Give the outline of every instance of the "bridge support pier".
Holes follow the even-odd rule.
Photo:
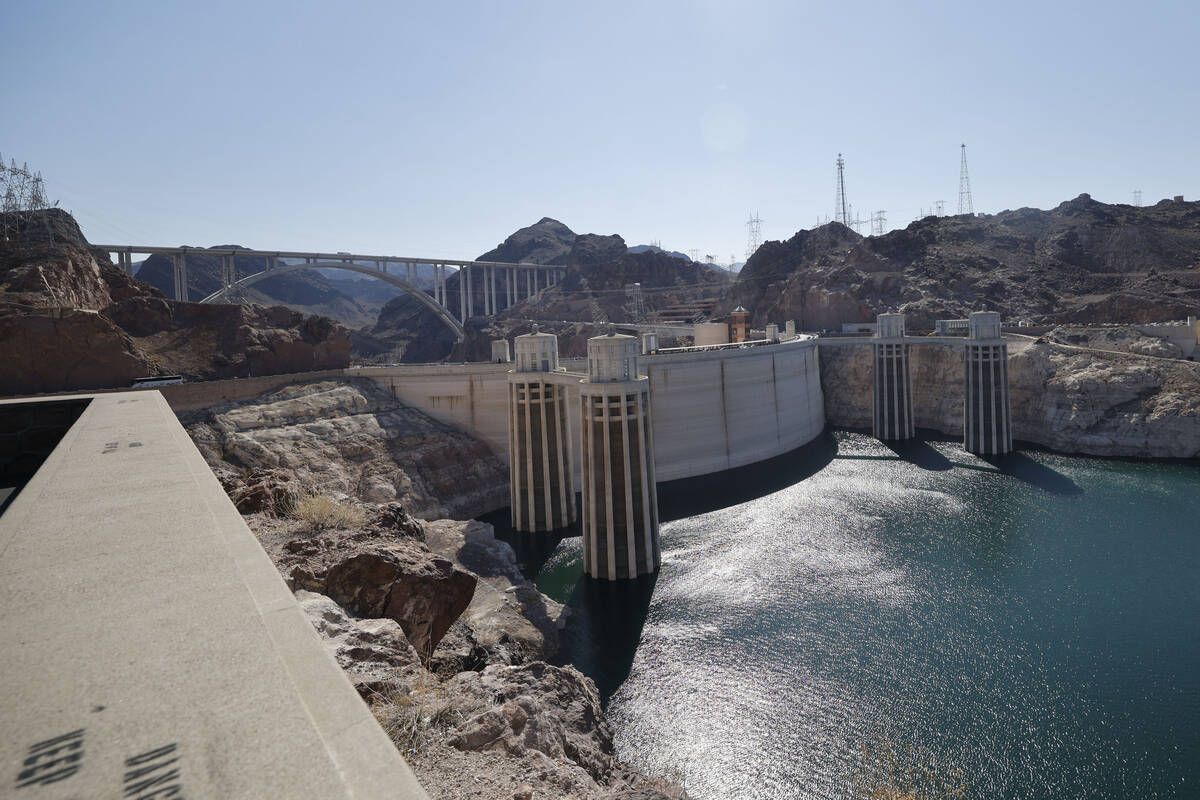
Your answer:
[[[509,373],[510,492],[512,524],[515,530],[528,532],[551,531],[568,526],[577,519],[573,479],[573,459],[568,412],[566,385],[547,381],[546,376],[557,369],[558,357],[557,336],[537,331],[514,338],[516,370]]]
[[[979,455],[1001,455],[1012,451],[1011,406],[1007,367],[1007,345],[1002,336],[1000,315],[995,312],[973,312],[969,319],[969,337],[966,343],[964,362],[965,381],[964,424],[964,450]]]
[[[591,577],[604,580],[628,579],[655,572],[661,564],[648,378],[637,374],[637,338],[630,336],[611,334],[588,340],[589,379],[581,384],[582,418],[582,472],[584,572]]]
[[[468,318],[474,316],[474,300],[473,271],[470,267],[466,267],[466,284],[465,288],[467,301],[467,312]]]
[[[912,439],[915,434],[908,346],[904,342],[905,328],[903,314],[882,314],[877,317],[876,341],[873,345],[874,362],[873,381],[873,435],[881,441]]]
[[[186,254],[182,253],[173,254],[174,289],[174,293],[176,301],[188,301],[187,290]]]

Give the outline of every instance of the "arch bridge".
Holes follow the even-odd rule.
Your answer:
[[[250,286],[273,275],[307,269],[329,268],[350,271],[374,277],[399,288],[430,309],[462,340],[466,320],[477,315],[490,316],[530,298],[536,299],[544,289],[557,284],[565,274],[566,266],[523,263],[468,261],[449,259],[299,251],[276,251],[226,248],[170,247],[100,244],[94,248],[116,255],[117,265],[132,276],[134,254],[171,256],[174,272],[174,299],[187,301],[187,260],[189,255],[221,259],[221,288],[202,299],[202,303],[237,302],[238,289]],[[238,258],[262,259],[266,269],[245,275],[239,273]],[[431,291],[417,286],[420,266],[433,267],[434,284]],[[448,280],[453,273],[459,274],[457,315],[448,298]]]

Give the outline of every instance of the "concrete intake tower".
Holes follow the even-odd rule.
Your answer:
[[[516,369],[508,374],[509,392],[510,480],[512,524],[515,530],[527,532],[550,531],[568,526],[576,520],[575,490],[573,483],[573,454],[568,413],[566,376],[558,373],[558,340],[554,334],[537,332],[536,327],[532,333],[514,337]]]
[[[634,337],[612,333],[588,340],[588,379],[580,384],[582,415],[582,524],[585,573],[593,578],[611,580],[634,578],[657,571],[661,563],[657,498],[654,470],[653,435],[649,398],[649,378],[638,374],[638,340]]]
[[[1001,316],[995,312],[973,312],[969,318],[969,336],[965,345],[965,358],[964,449],[978,455],[998,455],[1011,452],[1012,446],[1010,394],[1007,367],[1007,345],[1001,334]]]
[[[904,341],[905,323],[903,314],[880,314],[877,319],[876,340],[873,346],[874,364],[873,435],[880,440],[904,440],[913,438],[915,434],[908,346]]]

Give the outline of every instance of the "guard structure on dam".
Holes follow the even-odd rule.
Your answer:
[[[593,578],[609,580],[628,579],[655,572],[661,564],[658,511],[654,469],[653,439],[648,378],[638,373],[638,340],[634,337],[612,333],[588,340],[588,378],[580,386],[581,402],[582,520],[585,573]]]
[[[573,458],[570,421],[568,415],[567,387],[558,371],[558,339],[554,334],[537,332],[535,327],[534,332],[514,338],[516,369],[508,375],[509,409],[511,518],[514,529],[527,532],[550,531],[568,526],[577,519],[573,475]]]
[[[995,312],[973,312],[969,318],[969,336],[965,343],[964,450],[979,455],[998,455],[1011,452],[1012,446],[1010,393],[1007,366],[1007,345],[1001,335],[1001,316]]]
[[[915,433],[908,345],[904,342],[905,330],[904,314],[879,314],[873,347],[874,356],[873,417],[873,435],[880,440],[904,440],[913,438]]]

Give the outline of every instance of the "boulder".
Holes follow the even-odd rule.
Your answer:
[[[292,498],[301,490],[293,474],[284,469],[254,470],[244,478],[238,479],[225,489],[237,509],[241,514],[264,513],[275,516],[286,512]]]
[[[520,664],[530,661],[552,658],[558,650],[560,631],[566,622],[567,608],[544,595],[522,574],[511,545],[495,538],[493,526],[477,521],[436,520],[424,524],[424,540],[430,551],[453,562],[456,567],[475,575],[478,581],[471,603],[462,616],[462,624],[469,632],[469,639],[486,651],[488,664]],[[452,661],[454,656],[447,654],[443,661]]]
[[[382,537],[367,531],[356,535],[294,539],[285,546],[286,554],[279,565],[289,575],[294,587],[324,594],[355,615],[370,618],[387,618],[398,622],[407,638],[426,663],[446,632],[471,602],[476,584],[475,576],[455,568],[448,560],[433,556],[418,543]]]
[[[391,619],[355,619],[329,597],[299,589],[295,595],[302,611],[306,614],[326,646],[362,695],[366,697],[391,688],[399,677],[420,669],[420,659],[398,623]]]
[[[620,763],[616,760],[611,731],[602,711],[594,683],[571,666],[555,667],[540,661],[520,666],[491,666],[481,672],[463,672],[447,683],[447,690],[491,700],[495,705],[465,720],[452,731],[446,743],[463,751],[499,751],[517,758],[535,750],[556,761],[565,761],[582,769],[597,783],[606,782]]]

